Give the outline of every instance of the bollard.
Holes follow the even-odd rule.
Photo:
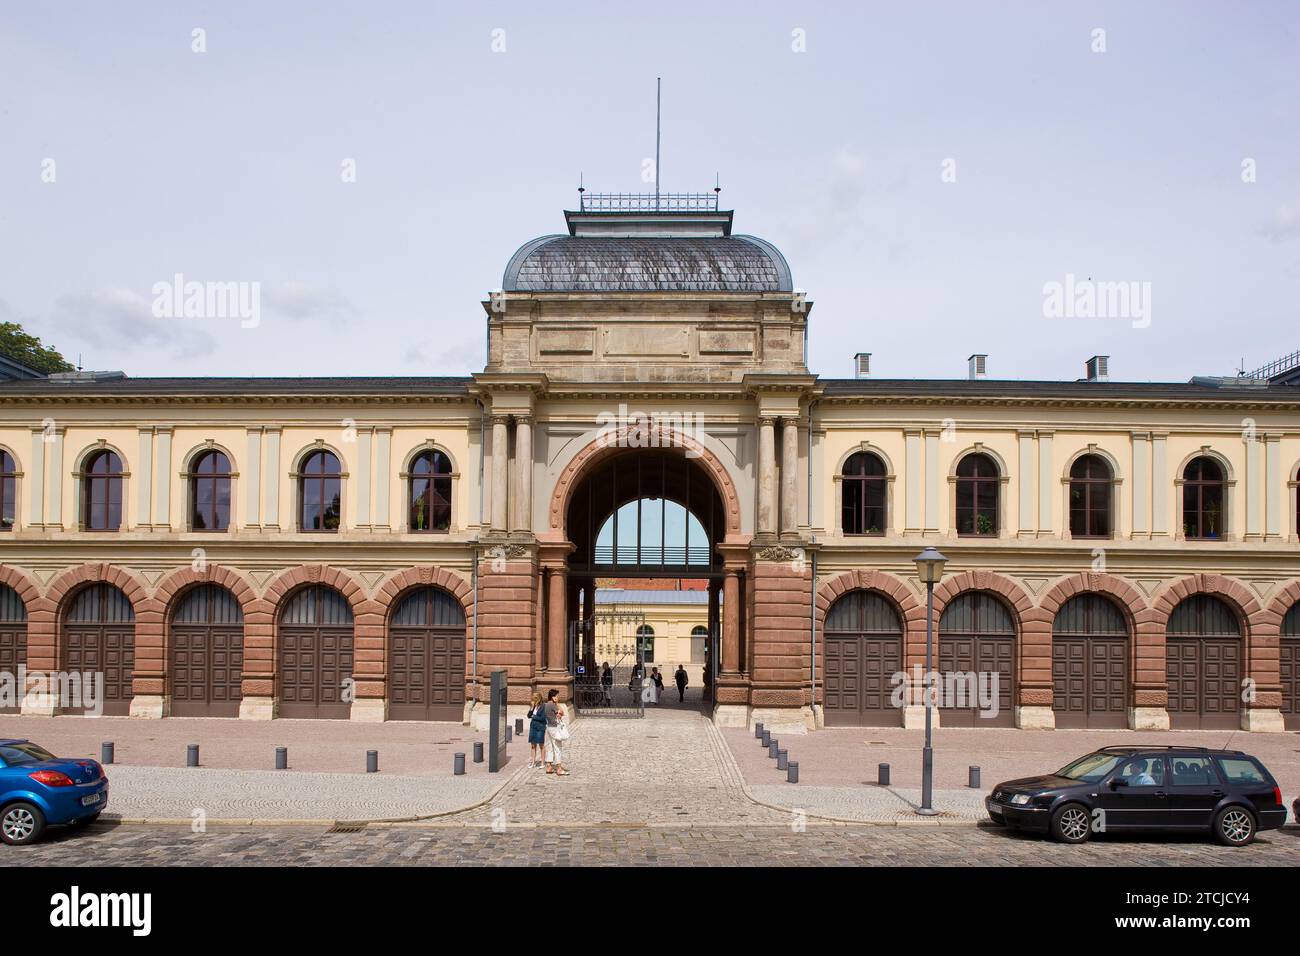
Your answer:
[[[770,747],[771,739],[771,732],[765,729],[762,733],[761,738],[761,743],[764,748]]]
[[[779,746],[777,738],[771,738],[768,747],[768,755],[770,759],[776,759],[778,755],[778,748]]]
[[[793,762],[788,762],[787,769],[787,782],[797,784],[799,781],[799,763],[791,761]]]
[[[199,767],[199,744],[189,744],[187,747],[187,767]]]
[[[968,788],[981,789],[981,768],[973,765],[968,767]]]
[[[883,786],[890,786],[890,765],[887,763],[882,763],[878,765],[878,785]]]
[[[763,734],[764,726],[762,722],[757,722],[755,725],[755,732],[754,734],[756,739],[761,739]]]
[[[508,724],[505,729],[505,742],[508,744],[512,742],[513,736],[513,729]]]
[[[483,742],[475,742],[473,745],[473,761],[476,763],[482,763],[484,760],[484,746]]]
[[[114,743],[110,741],[106,741],[101,743],[101,764],[110,765],[114,763]]]
[[[518,735],[523,735],[524,731],[524,722],[523,718],[516,718],[514,726],[514,733]]]
[[[777,750],[777,767],[778,771],[784,771],[788,769],[788,750],[784,749]]]
[[[374,773],[378,772],[378,750],[368,750],[366,753],[366,773]]]
[[[454,760],[453,771],[454,775],[465,775],[465,753],[461,752],[454,753]]]
[[[287,747],[277,747],[275,751],[275,770],[287,770]]]

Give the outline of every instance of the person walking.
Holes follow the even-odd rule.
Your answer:
[[[528,711],[529,725],[528,742],[530,746],[530,768],[540,768],[544,765],[547,723],[542,694],[538,693],[533,693]]]
[[[548,693],[543,709],[546,725],[545,737],[547,773],[562,776],[570,774],[562,767],[563,751],[562,745],[569,737],[567,726],[567,712],[563,704],[557,701],[558,690],[552,688]]]
[[[679,703],[684,702],[684,695],[689,679],[683,665],[679,664],[674,676],[676,685],[679,692]]]
[[[607,708],[612,705],[612,688],[614,677],[610,664],[606,661],[604,662],[601,674],[601,683],[603,690],[604,700],[604,704]]]
[[[656,705],[660,705],[664,684],[663,675],[657,666],[653,671],[654,701]]]

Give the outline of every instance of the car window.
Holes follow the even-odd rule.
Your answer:
[[[53,755],[39,746],[28,742],[23,743],[0,745],[0,757],[7,766],[19,766],[49,760],[56,759]]]
[[[1124,780],[1128,786],[1133,788],[1165,786],[1165,773],[1164,758],[1157,756],[1151,757],[1135,757],[1124,763],[1117,775],[1118,779]]]
[[[1056,775],[1067,778],[1087,782],[1098,782],[1114,768],[1121,758],[1117,755],[1102,753],[1093,753],[1080,758],[1058,771]]]
[[[1212,762],[1208,756],[1196,756],[1172,754],[1169,758],[1172,773],[1170,782],[1175,786],[1200,786],[1220,783]]]
[[[1245,758],[1219,758],[1218,763],[1227,780],[1232,783],[1266,783],[1267,781],[1262,771],[1252,760]]]

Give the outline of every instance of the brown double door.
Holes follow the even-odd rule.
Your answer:
[[[15,691],[14,701],[10,702],[0,699],[0,713],[18,713],[21,708],[21,698],[24,690],[17,684],[18,669],[26,663],[27,626],[25,621],[17,622],[8,622],[0,621],[0,674],[12,674]]]
[[[341,593],[324,586],[312,586],[299,591],[287,604],[280,622],[277,684],[280,716],[287,718],[347,719],[350,715],[354,660],[353,618],[350,607]]]
[[[1104,636],[1056,635],[1053,639],[1053,708],[1056,726],[1062,728],[1126,728],[1128,723],[1127,698],[1129,682],[1128,652],[1130,642],[1123,636]]]
[[[122,591],[109,584],[94,584],[75,595],[65,612],[61,634],[61,669],[70,677],[75,674],[97,681],[102,678],[102,714],[109,716],[129,716],[133,687],[135,619],[132,604]],[[80,701],[63,695],[58,703],[61,713],[82,714],[93,711],[92,702],[83,689]]]
[[[1010,613],[1003,602],[988,592],[972,591],[959,594],[945,607],[940,619],[938,665],[941,694],[940,722],[943,727],[1014,727],[1015,625]]]
[[[466,629],[464,612],[458,600],[449,593],[434,587],[421,587],[409,592],[396,605],[389,624],[389,718],[397,720],[461,721],[465,700]]]
[[[170,714],[183,717],[237,717],[239,713],[243,657],[243,612],[234,594],[219,585],[203,584],[189,590],[178,603],[172,616],[170,683],[171,703]]]
[[[1168,635],[1166,647],[1166,666],[1170,727],[1177,729],[1238,729],[1240,720],[1241,656],[1241,639],[1234,637],[1194,637]]]
[[[864,633],[852,634],[826,632],[825,636],[824,717],[826,726],[899,726],[901,711],[890,701],[894,688],[893,675],[903,670],[902,636]]]
[[[1284,634],[1280,641],[1280,667],[1282,694],[1282,710],[1284,725],[1287,730],[1300,730],[1300,636]]]

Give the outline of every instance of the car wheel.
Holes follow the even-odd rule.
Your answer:
[[[1051,822],[1051,833],[1054,839],[1064,843],[1077,844],[1085,842],[1089,838],[1091,822],[1089,814],[1086,808],[1080,804],[1070,803],[1054,812]]]
[[[45,829],[46,823],[44,816],[40,809],[33,804],[20,802],[8,805],[0,813],[0,839],[7,844],[17,846],[30,844],[39,839]]]
[[[1256,828],[1254,817],[1247,809],[1239,806],[1230,806],[1220,811],[1216,816],[1214,822],[1214,835],[1220,843],[1230,846],[1245,846],[1253,841]]]

